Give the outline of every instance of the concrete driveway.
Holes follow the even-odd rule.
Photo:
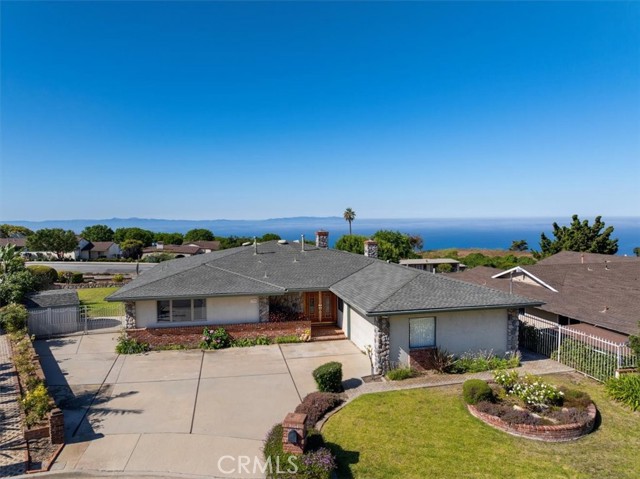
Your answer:
[[[211,477],[262,477],[262,442],[270,427],[292,412],[305,395],[316,390],[311,373],[315,367],[329,361],[341,361],[347,387],[358,385],[360,377],[370,374],[369,360],[349,340],[236,348],[218,351],[164,351],[125,356],[114,354],[117,334],[96,334],[39,341],[35,344],[50,388],[64,411],[67,443],[52,469],[70,471],[89,471],[172,473]]]

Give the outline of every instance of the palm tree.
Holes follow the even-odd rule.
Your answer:
[[[352,233],[352,223],[355,219],[356,215],[355,211],[353,211],[351,207],[347,208],[343,214],[344,219],[349,223],[349,235],[353,234]]]

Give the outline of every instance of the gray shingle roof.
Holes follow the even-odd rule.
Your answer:
[[[130,300],[227,295],[275,295],[293,291],[307,291],[330,290],[366,314],[396,314],[402,312],[453,309],[466,309],[509,306],[514,307],[540,303],[535,301],[413,269],[342,251],[307,246],[303,252],[299,243],[283,244],[273,241],[258,245],[258,253],[254,254],[254,245],[209,253],[162,263],[125,286],[107,299],[112,300]]]
[[[31,294],[25,298],[25,306],[29,309],[40,308],[59,307],[79,305],[79,298],[77,292],[74,290],[69,290],[63,289],[61,290],[49,290]]]

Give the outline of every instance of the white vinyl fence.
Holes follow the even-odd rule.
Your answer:
[[[638,366],[638,358],[626,343],[617,343],[595,336],[574,330],[569,327],[565,326],[527,314],[520,314],[519,341],[520,347],[542,354],[577,370],[599,381],[603,381],[615,375],[617,369]]]
[[[29,334],[39,337],[47,337],[77,333],[90,334],[90,333],[118,331],[124,325],[124,306],[120,303],[103,306],[78,306],[34,309],[29,311],[29,317],[27,323]]]

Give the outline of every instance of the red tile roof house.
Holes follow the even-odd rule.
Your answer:
[[[568,326],[573,329],[617,343],[625,343],[631,334],[639,334],[638,326],[640,306],[640,258],[565,251],[549,257],[534,265],[517,267],[505,271],[486,267],[479,267],[447,276],[507,292],[511,291],[520,296],[543,301],[543,305],[526,307],[526,312],[534,316]]]
[[[256,327],[270,321],[270,311],[286,310],[303,315],[312,326],[332,324],[360,349],[372,346],[375,371],[379,373],[387,371],[391,365],[402,364],[420,367],[428,350],[439,347],[458,354],[471,350],[492,349],[498,354],[518,349],[517,308],[536,306],[541,302],[378,260],[376,242],[366,241],[365,256],[328,248],[328,232],[319,231],[316,236],[316,246],[282,240],[266,242],[163,262],[109,296],[107,300],[125,302],[126,326],[131,329],[146,328],[150,329],[193,326],[201,332],[203,327],[247,323]]]

